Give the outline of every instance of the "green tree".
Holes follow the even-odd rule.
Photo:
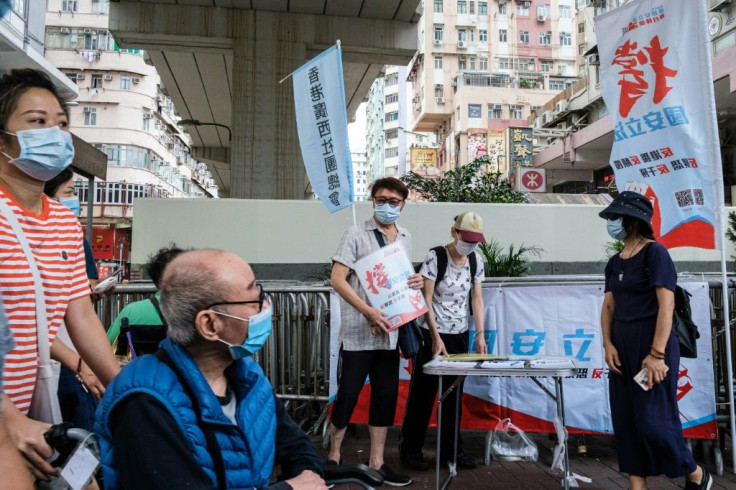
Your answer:
[[[526,198],[523,193],[514,190],[509,183],[500,173],[488,172],[488,166],[491,162],[488,156],[483,156],[468,164],[449,171],[439,178],[430,178],[419,175],[411,171],[401,177],[404,183],[423,198],[431,202],[462,202],[485,203],[527,203]]]
[[[731,211],[728,215],[728,223],[726,231],[726,235],[729,241],[736,243],[736,212]]]

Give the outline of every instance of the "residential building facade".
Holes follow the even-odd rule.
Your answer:
[[[371,173],[368,164],[366,152],[352,152],[351,157],[353,173],[353,180],[355,201],[361,201],[368,200],[370,194],[369,189],[371,181]]]
[[[45,43],[45,57],[63,72],[77,87],[79,95],[71,112],[71,124],[77,134],[107,155],[108,167],[106,181],[95,181],[93,220],[103,248],[95,248],[97,259],[126,259],[134,201],[138,197],[175,197],[182,198],[217,197],[217,188],[205,165],[190,157],[190,139],[177,124],[179,117],[156,71],[142,50],[119,49],[108,28],[109,1],[105,0],[47,0]],[[83,205],[83,214],[87,213],[88,182],[78,181],[78,192]]]
[[[441,172],[466,164],[487,151],[488,131],[503,132],[507,127],[527,126],[527,117],[555,95],[577,81],[579,75],[576,65],[577,34],[574,22],[575,7],[572,0],[427,0],[418,27],[419,48],[409,70],[408,79],[413,91],[411,125],[414,131],[436,133],[438,148],[438,164]]]

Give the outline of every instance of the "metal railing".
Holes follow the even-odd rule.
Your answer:
[[[302,425],[318,421],[312,426],[315,431],[325,417],[329,391],[330,333],[329,308],[329,287],[322,285],[314,285],[279,282],[263,282],[264,291],[274,310],[272,334],[264,347],[255,358],[270,381],[278,397],[284,401],[293,418]],[[157,291],[151,282],[118,285],[115,293],[96,303],[97,312],[104,326],[109,327],[125,306],[132,302],[149,298]]]
[[[263,288],[274,310],[273,331],[266,345],[256,358],[274,388],[276,395],[284,401],[295,419],[302,425],[308,422],[314,431],[325,419],[329,390],[330,337],[330,319],[329,296],[331,288],[325,285],[281,282],[263,282]],[[722,318],[723,310],[720,281],[715,274],[699,274],[695,276],[680,276],[680,281],[708,281],[712,308],[711,321],[713,364],[718,421],[721,428],[728,429],[728,383],[724,328]],[[104,325],[109,326],[126,304],[153,296],[155,289],[151,283],[118,285],[116,293],[97,303],[97,311]],[[541,276],[521,278],[487,278],[484,287],[552,285],[579,285],[603,282],[603,277],[599,275],[573,276]],[[730,278],[729,285],[732,324],[736,316],[736,282]],[[731,329],[732,345],[736,345],[736,333]],[[721,436],[720,443],[722,450],[725,438]],[[731,361],[736,365],[736,357]]]

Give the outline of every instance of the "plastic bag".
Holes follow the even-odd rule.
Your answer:
[[[538,458],[538,449],[536,444],[520,429],[511,423],[509,418],[500,421],[496,426],[492,436],[490,452],[494,460],[501,461],[525,461],[536,462]]]

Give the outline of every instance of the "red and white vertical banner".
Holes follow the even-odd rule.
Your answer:
[[[632,190],[648,196],[654,204],[653,228],[657,239],[667,247],[689,246],[707,249],[723,248],[720,215],[724,212],[723,181],[713,87],[705,2],[697,1],[635,0],[596,18],[595,23],[601,66],[601,91],[614,125],[614,141],[610,159],[619,191]]]

